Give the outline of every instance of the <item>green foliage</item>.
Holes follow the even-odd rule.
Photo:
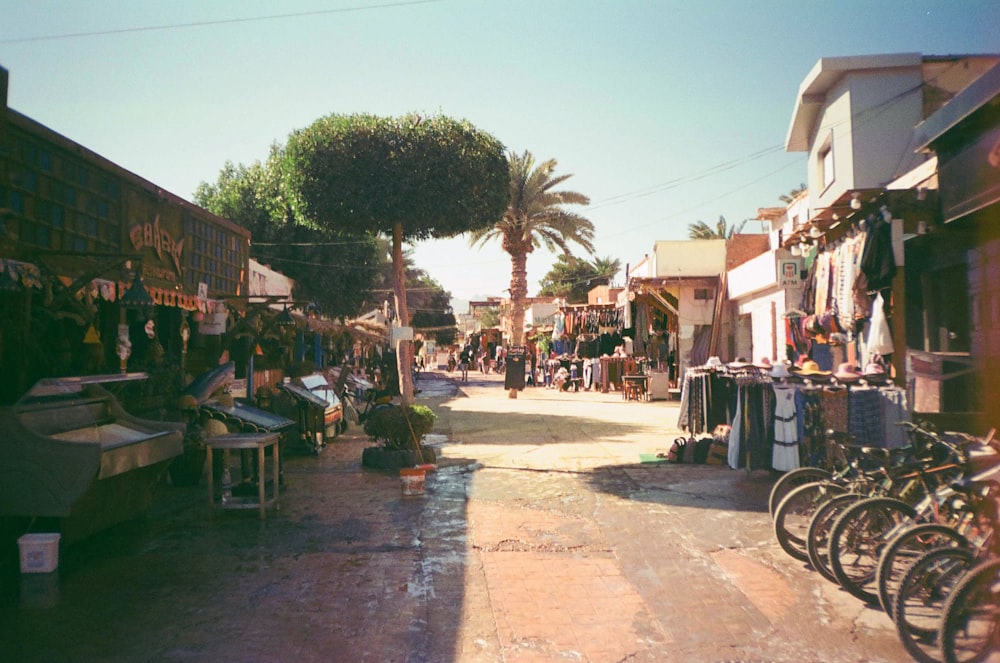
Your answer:
[[[746,224],[746,219],[737,225],[729,227],[727,221],[721,214],[714,229],[704,222],[700,220],[688,226],[690,239],[730,239],[732,236],[741,232]]]
[[[479,321],[483,329],[495,328],[499,326],[500,320],[500,312],[496,309],[486,309],[480,314]]]
[[[620,260],[609,258],[597,258],[591,262],[563,254],[559,256],[556,263],[540,282],[541,288],[539,292],[540,296],[552,296],[565,298],[568,303],[586,303],[589,291],[598,285],[608,285],[620,269]]]
[[[509,170],[509,192],[507,209],[502,218],[492,226],[473,231],[470,235],[470,246],[482,245],[489,241],[500,240],[502,249],[511,256],[511,275],[510,288],[513,341],[520,344],[524,318],[524,302],[527,295],[526,257],[541,245],[555,253],[571,255],[570,244],[577,244],[589,253],[593,253],[594,225],[588,219],[567,209],[567,205],[588,205],[590,198],[578,192],[557,190],[571,175],[554,175],[557,160],[551,159],[536,166],[533,155],[526,151],[521,154],[512,153],[508,154]]]
[[[419,270],[414,270],[415,274],[408,274],[407,298],[411,313],[411,325],[417,329],[431,329],[427,333],[441,346],[454,344],[457,334],[457,322],[451,307],[451,295],[441,287],[439,283]],[[414,281],[409,279],[416,275]]]
[[[322,118],[290,136],[285,156],[287,170],[292,176],[294,197],[305,215],[319,224],[355,231],[391,234],[396,224],[401,224],[404,240],[448,237],[495,223],[506,207],[509,182],[507,163],[501,142],[468,123],[441,116],[425,117],[414,114],[396,118],[367,115],[334,115]]]
[[[275,144],[266,163],[256,162],[249,166],[226,163],[214,185],[202,182],[195,193],[194,201],[201,206],[250,230],[252,235],[251,256],[295,280],[296,286],[293,295],[297,300],[316,302],[323,313],[330,317],[347,317],[356,315],[376,280],[378,260],[374,238],[348,234],[334,228],[319,227],[299,214],[300,205],[289,190],[283,168],[283,151]]]
[[[402,405],[373,410],[364,425],[364,431],[372,440],[388,448],[405,449],[415,449],[419,443],[433,427],[438,416],[428,407],[423,405]]]
[[[801,183],[797,188],[793,188],[788,194],[784,194],[779,196],[779,200],[787,204],[789,204],[800,194],[807,189],[807,185],[805,183]]]

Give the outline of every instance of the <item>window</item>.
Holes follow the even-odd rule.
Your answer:
[[[713,300],[713,295],[712,290],[707,288],[696,288],[694,291],[694,300]]]
[[[832,130],[827,136],[818,152],[817,163],[818,176],[821,186],[821,190],[825,190],[833,183],[835,174],[832,141]]]

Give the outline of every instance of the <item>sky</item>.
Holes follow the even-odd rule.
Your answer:
[[[359,113],[394,116],[415,112],[462,118],[499,139],[509,151],[557,161],[555,175],[573,175],[559,187],[588,195],[591,204],[571,208],[595,224],[595,256],[635,266],[658,240],[685,239],[691,222],[746,222],[745,231],[759,229],[757,209],[782,205],[780,197],[807,181],[805,152],[785,152],[784,145],[799,85],[821,57],[911,52],[933,55],[1000,53],[1000,3],[995,0],[755,0],[575,0],[281,0],[160,0],[152,3],[129,0],[0,0],[0,65],[10,71],[8,106],[188,201],[200,182],[214,182],[226,161],[247,165],[266,158],[270,146],[325,115]],[[453,295],[457,314],[467,300],[508,295],[511,262],[497,243],[474,249],[463,237],[422,242],[413,248],[414,262]],[[529,295],[534,295],[556,257],[541,249],[528,258]]]

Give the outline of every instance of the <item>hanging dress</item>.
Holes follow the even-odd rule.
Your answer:
[[[790,385],[775,383],[773,385],[775,400],[774,431],[775,441],[772,454],[772,468],[779,471],[789,471],[799,467],[799,437],[796,404],[796,389]]]

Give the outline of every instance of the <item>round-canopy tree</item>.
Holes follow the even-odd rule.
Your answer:
[[[403,241],[449,237],[490,226],[502,217],[509,201],[510,177],[502,143],[469,123],[442,116],[425,117],[415,114],[395,118],[366,115],[333,115],[322,118],[290,136],[285,153],[289,173],[304,215],[320,225],[361,232],[372,231],[393,236],[394,289],[397,302],[397,314],[403,326],[410,322],[406,299],[402,252]],[[398,352],[401,398],[406,405],[412,402],[413,388],[409,368],[413,359],[412,343],[401,343]]]

